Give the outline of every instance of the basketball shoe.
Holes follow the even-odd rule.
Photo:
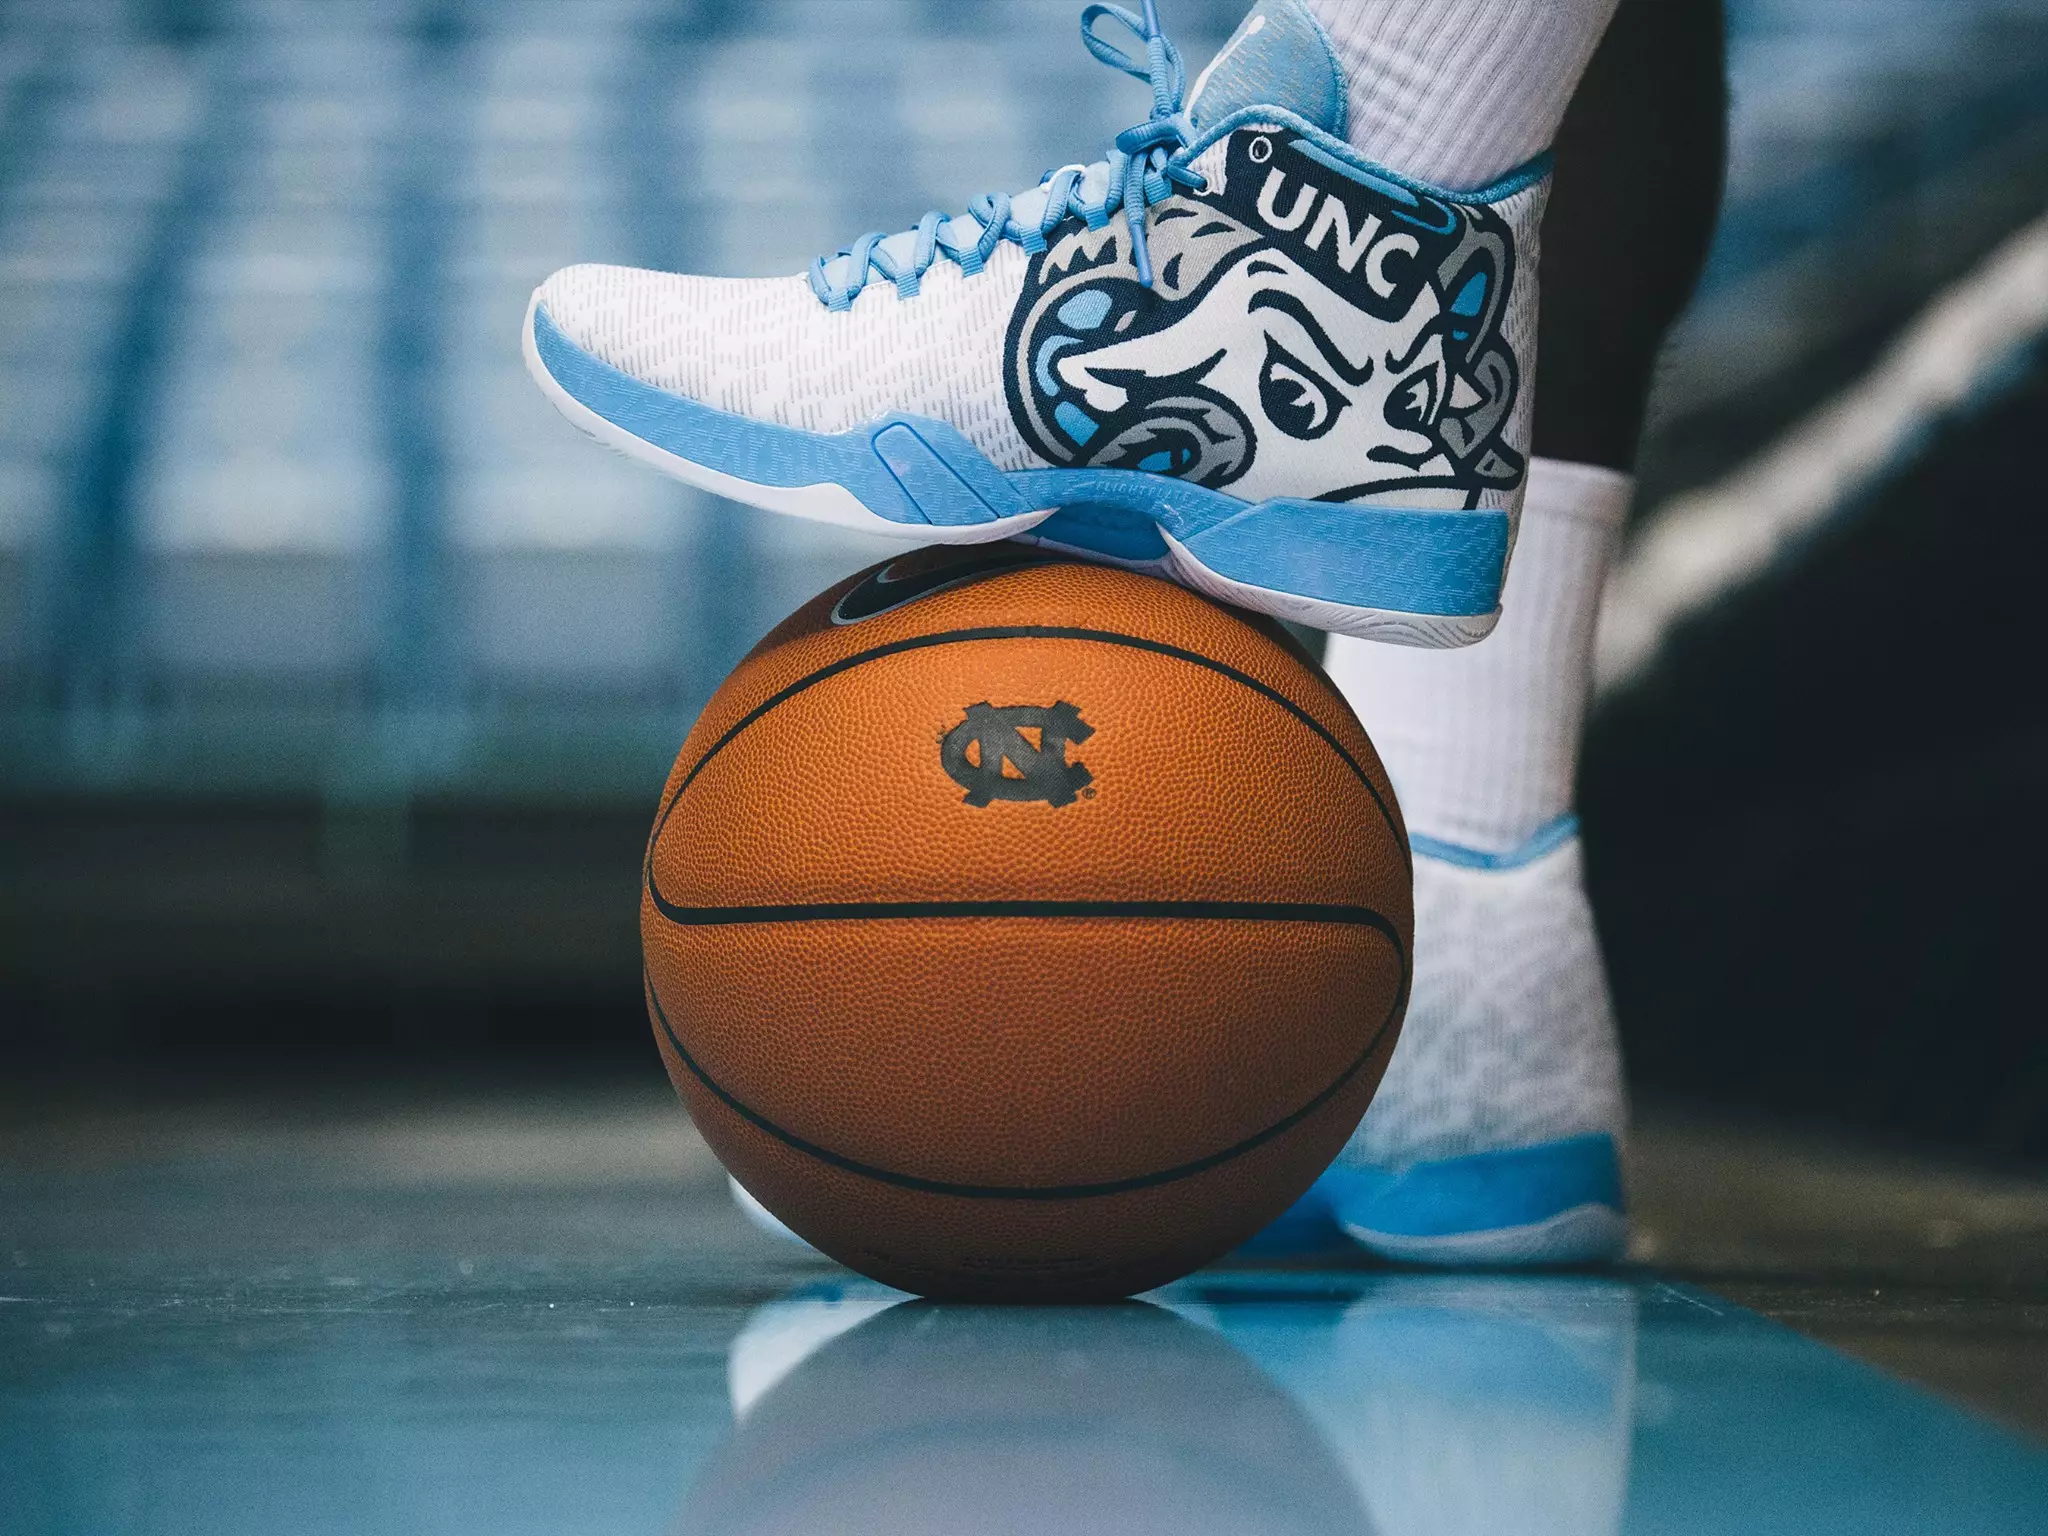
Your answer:
[[[930,542],[972,543],[1019,536],[1153,569],[1231,603],[1327,630],[1430,647],[1466,645],[1493,628],[1527,471],[1536,304],[1536,236],[1549,181],[1547,155],[1474,192],[1446,191],[1371,163],[1346,144],[1347,82],[1328,38],[1300,0],[1260,0],[1188,96],[1180,57],[1146,0],[1144,16],[1098,3],[1083,11],[1082,38],[1096,59],[1149,83],[1153,109],[1095,162],[1059,167],[1028,192],[979,196],[963,215],[928,214],[909,232],[867,235],[794,277],[733,280],[587,264],[556,272],[533,295],[523,334],[528,370],[562,413],[597,440],[698,487],[770,510]],[[1142,46],[1135,55],[1097,35],[1105,20],[1123,24]]]
[[[1482,647],[1433,654],[1333,640],[1327,670],[1371,729],[1404,808],[1414,857],[1415,933],[1411,1004],[1387,1072],[1355,1136],[1308,1196],[1256,1243],[1268,1254],[1356,1244],[1397,1261],[1465,1266],[1587,1263],[1620,1257],[1628,1238],[1619,1151],[1626,1110],[1619,1044],[1570,805],[1587,694],[1597,600],[1633,485],[1618,471],[1536,457],[1502,625]]]
[[[1413,997],[1394,1057],[1358,1132],[1306,1197],[1247,1250],[1268,1257],[1359,1247],[1398,1262],[1451,1267],[1516,1267],[1597,1263],[1621,1257],[1628,1237],[1618,1143],[1624,1105],[1619,1049],[1573,825],[1566,820],[1512,855],[1487,855],[1414,837],[1416,934]]]

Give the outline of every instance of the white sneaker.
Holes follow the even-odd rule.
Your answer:
[[[1020,536],[1159,570],[1218,598],[1323,629],[1435,647],[1470,643],[1494,626],[1528,460],[1536,302],[1535,238],[1548,185],[1547,156],[1476,193],[1449,193],[1369,164],[1345,143],[1345,82],[1322,30],[1297,0],[1261,0],[1182,106],[1184,73],[1147,0],[1145,17],[1096,5],[1083,14],[1083,38],[1096,57],[1151,84],[1154,110],[1096,163],[1059,168],[1028,193],[979,197],[962,216],[927,215],[912,232],[864,238],[800,276],[736,281],[586,264],[554,273],[532,298],[523,339],[529,371],[562,413],[596,439],[698,487],[774,511],[931,542],[971,543]],[[1145,44],[1134,58],[1088,30],[1105,16],[1124,21]]]
[[[1250,1246],[1257,1253],[1308,1252],[1347,1239],[1391,1260],[1435,1265],[1514,1266],[1598,1263],[1621,1257],[1628,1237],[1617,1138],[1626,1110],[1618,1040],[1583,876],[1575,824],[1566,818],[1513,854],[1481,855],[1415,836],[1415,972],[1410,1009],[1386,1076],[1358,1132],[1307,1197]]]

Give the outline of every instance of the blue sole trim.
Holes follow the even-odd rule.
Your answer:
[[[1286,1212],[1234,1252],[1240,1257],[1268,1259],[1305,1257],[1355,1250],[1355,1245],[1337,1224],[1319,1187],[1314,1187]]]
[[[1411,849],[1415,856],[1476,870],[1501,871],[1524,867],[1538,861],[1573,840],[1580,832],[1576,815],[1566,814],[1547,824],[1516,848],[1501,852],[1479,850],[1414,833],[1410,834]]]
[[[920,418],[892,416],[859,431],[826,435],[749,420],[650,386],[600,360],[564,337],[543,306],[534,308],[532,323],[536,350],[547,371],[567,393],[598,416],[647,443],[706,468],[758,486],[786,488],[832,483],[847,489],[879,519],[912,527],[952,527],[987,523],[1044,507],[1025,502],[1008,480],[953,427]]]
[[[1033,529],[1030,537],[1120,560],[1135,561],[1165,560],[1169,551],[1156,524],[1117,507],[1090,503],[1066,505]]]
[[[1316,1185],[1332,1217],[1343,1225],[1401,1237],[1449,1237],[1528,1227],[1590,1204],[1625,1212],[1618,1147],[1611,1135],[1591,1133],[1535,1145],[1417,1164],[1401,1170],[1334,1167]]]
[[[1625,1215],[1618,1146],[1609,1134],[1592,1133],[1530,1146],[1418,1164],[1401,1170],[1331,1167],[1293,1207],[1237,1251],[1248,1257],[1308,1256],[1351,1245],[1346,1225],[1375,1233],[1420,1239],[1469,1237],[1530,1227],[1587,1206],[1604,1206]]]
[[[1509,548],[1510,522],[1504,509],[1442,511],[1369,507],[1357,504],[1277,499],[1253,506],[1226,521],[1180,541],[1210,571],[1249,585],[1339,604],[1449,617],[1475,617],[1492,614],[1499,605]]]
[[[605,363],[566,338],[542,306],[532,317],[535,350],[544,368],[567,394],[613,426],[682,460],[756,487],[785,489],[830,484],[843,487],[877,518],[907,528],[968,529],[1050,508],[1066,508],[1042,525],[1055,540],[1129,560],[1166,556],[1168,536],[1200,567],[1231,582],[1354,609],[1455,619],[1491,615],[1497,608],[1509,544],[1509,515],[1500,509],[1438,511],[1277,498],[1257,504],[1172,478],[1137,471],[1091,469],[1002,472],[957,429],[933,419],[897,414],[845,434],[822,434],[751,420],[653,387]]]

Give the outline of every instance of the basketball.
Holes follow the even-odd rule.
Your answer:
[[[968,1300],[1088,1300],[1128,1295],[1178,1277],[1248,1240],[1310,1188],[1362,1118],[1393,1048],[1407,997],[1413,919],[1407,841],[1391,789],[1367,735],[1338,692],[1283,630],[1152,577],[1003,544],[921,551],[867,570],[816,598],[770,633],[719,688],[687,737],[664,792],[643,868],[642,921],[649,1017],[670,1075],[707,1141],[740,1184],[814,1247],[881,1282],[935,1297]]]

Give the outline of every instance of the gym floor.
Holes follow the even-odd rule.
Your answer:
[[[16,1084],[0,1112],[0,1530],[30,1532],[1016,1531],[1977,1532],[2040,1530],[2048,1510],[2048,1189],[1745,1126],[1645,1113],[1631,1152],[1638,1258],[1621,1272],[1503,1278],[1366,1268],[1217,1268],[1124,1307],[1064,1309],[946,1309],[913,1302],[751,1230],[727,1202],[722,1174],[657,1075],[635,1080],[287,1091],[273,1084],[139,1097]]]

